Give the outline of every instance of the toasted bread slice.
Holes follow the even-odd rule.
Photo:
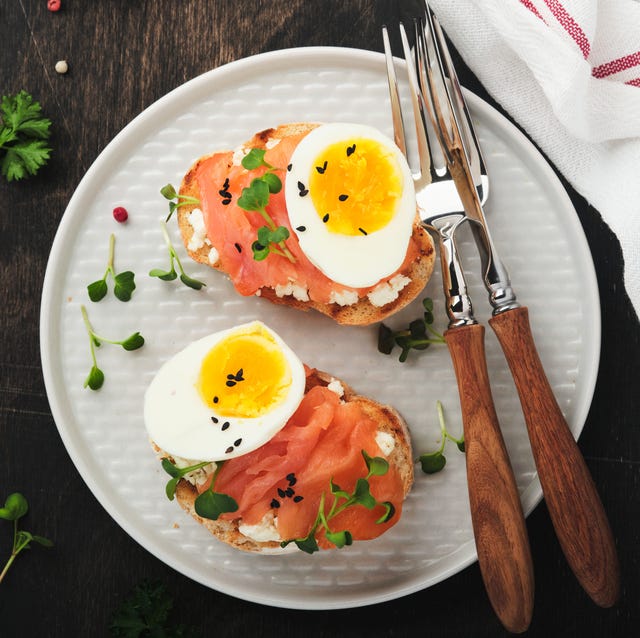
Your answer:
[[[378,425],[378,430],[393,437],[394,447],[386,459],[391,466],[395,467],[400,476],[405,498],[411,488],[414,479],[412,451],[410,436],[406,423],[397,411],[389,406],[380,404],[373,400],[356,394],[352,388],[324,372],[314,370],[307,378],[307,392],[316,385],[328,386],[330,383],[338,381],[344,390],[343,400],[349,402],[358,402],[368,417],[374,420]],[[178,502],[183,509],[190,514],[212,534],[220,540],[240,550],[261,553],[281,553],[287,549],[295,548],[294,544],[283,550],[278,541],[257,541],[240,533],[241,519],[227,520],[211,520],[200,517],[195,511],[195,500],[198,495],[196,488],[184,478],[178,483],[175,495]]]
[[[435,253],[433,241],[416,214],[412,237],[417,247],[417,256],[401,274],[408,279],[396,297],[383,305],[375,305],[368,296],[361,297],[354,303],[347,305],[336,303],[321,303],[313,300],[301,301],[292,294],[280,296],[273,287],[264,286],[256,293],[274,303],[287,305],[302,310],[314,309],[344,325],[366,325],[381,321],[386,317],[396,312],[416,298],[424,288],[431,276],[434,267]],[[189,221],[189,215],[196,205],[181,205],[178,209],[178,221],[183,241],[191,258],[197,262],[202,263],[224,272],[220,262],[210,262],[211,244],[206,244],[196,249],[189,248],[195,230]],[[302,123],[283,124],[274,129],[268,129],[256,134],[239,149],[269,148],[276,141],[307,132],[315,128],[318,124]],[[180,189],[180,195],[201,199],[196,177],[198,169],[203,162],[210,158],[213,154],[202,157],[195,162],[183,178]]]

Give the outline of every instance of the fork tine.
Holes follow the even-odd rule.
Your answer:
[[[427,133],[427,122],[425,102],[421,91],[418,76],[412,59],[412,55],[404,26],[401,22],[399,26],[405,61],[406,63],[415,123],[419,164],[421,177],[428,179],[432,176],[432,165],[430,148]]]
[[[404,125],[400,103],[400,96],[394,62],[387,27],[383,25],[382,30],[384,50],[386,63],[387,77],[389,85],[389,93],[391,104],[394,138],[395,143],[405,156],[408,157]]]
[[[459,139],[463,151],[466,157],[472,179],[476,187],[487,187],[482,181],[482,174],[486,172],[480,146],[462,90],[440,22],[427,2],[425,2],[426,9],[425,16],[426,25],[424,31],[425,38],[431,42],[430,52],[433,56],[431,65],[432,75],[437,86],[438,102],[442,101],[442,96],[446,96],[445,106],[449,107],[451,120],[458,131]]]

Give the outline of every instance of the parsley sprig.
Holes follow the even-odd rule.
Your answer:
[[[1,120],[0,131],[0,154],[1,162],[0,169],[2,174],[9,182],[22,179],[30,175],[35,175],[39,169],[48,161],[52,149],[48,146],[47,141],[50,135],[51,120],[42,117],[40,104],[31,97],[26,91],[22,90],[16,95],[3,95],[0,107]]]
[[[331,478],[330,483],[330,493],[333,497],[332,504],[326,512],[326,493],[322,492],[317,516],[311,529],[306,537],[302,538],[283,541],[280,546],[285,547],[292,542],[301,550],[310,554],[319,551],[316,535],[319,529],[324,529],[326,539],[340,549],[353,543],[352,533],[347,530],[334,531],[330,528],[329,521],[349,507],[360,505],[370,510],[381,504],[385,509],[383,515],[375,522],[379,524],[384,523],[391,519],[395,513],[395,508],[391,502],[379,502],[370,492],[369,477],[374,476],[381,476],[387,474],[389,467],[388,462],[381,457],[370,457],[365,450],[361,450],[368,471],[365,477],[357,479],[353,492],[350,493],[342,489]]]
[[[194,197],[178,194],[174,186],[169,183],[159,190],[165,199],[169,200],[169,213],[165,221],[168,222],[173,214],[179,207],[187,205],[200,205],[200,200]]]
[[[111,233],[109,243],[109,250],[107,267],[102,278],[89,284],[87,287],[89,298],[94,302],[98,302],[106,296],[108,291],[107,280],[109,276],[113,277],[114,283],[114,295],[121,301],[126,302],[130,300],[133,292],[136,287],[135,280],[135,274],[131,271],[126,271],[116,274],[114,267],[114,257],[115,235]]]
[[[179,258],[171,241],[167,231],[166,224],[161,221],[161,227],[164,239],[168,249],[170,260],[170,268],[167,272],[161,269],[153,269],[149,272],[149,276],[158,278],[164,281],[171,281],[177,279],[177,273],[174,264],[174,260],[177,265],[180,272],[180,279],[183,284],[195,290],[199,290],[207,284],[191,277],[186,274]]]
[[[443,453],[445,446],[447,440],[453,441],[461,452],[465,453],[464,436],[455,439],[447,430],[444,415],[443,407],[440,401],[437,401],[436,405],[441,433],[441,443],[439,448],[434,452],[423,454],[419,457],[420,464],[423,472],[427,474],[433,474],[442,470],[446,464],[446,458]]]
[[[220,470],[223,464],[218,462],[209,487],[195,499],[195,511],[201,517],[213,520],[217,520],[222,513],[229,512],[234,512],[238,510],[238,504],[232,497],[226,494],[215,492],[214,487],[215,481]],[[166,494],[169,500],[174,500],[176,487],[180,479],[192,472],[203,468],[211,463],[210,461],[204,461],[194,465],[183,468],[179,468],[166,457],[161,462],[163,469],[172,477],[167,483],[165,489]]]
[[[271,253],[282,256],[295,263],[295,258],[286,246],[285,241],[291,234],[285,226],[277,226],[266,209],[271,194],[277,194],[282,188],[282,183],[280,179],[274,172],[275,168],[264,160],[265,149],[252,148],[242,159],[242,166],[248,170],[254,170],[261,167],[266,167],[267,171],[261,176],[253,179],[249,187],[244,187],[237,202],[238,206],[244,210],[258,212],[267,224],[259,228],[257,232],[257,240],[252,243],[253,258],[257,261],[262,261]]]
[[[0,508],[0,519],[8,520],[13,522],[14,532],[12,550],[9,558],[0,574],[0,583],[1,583],[17,556],[25,549],[29,548],[31,543],[34,542],[42,546],[49,547],[53,546],[53,542],[48,539],[17,528],[19,519],[25,516],[28,511],[28,503],[25,497],[20,493],[16,492],[9,495],[6,500],[4,506]]]
[[[140,332],[135,332],[125,339],[121,340],[111,340],[100,336],[95,333],[89,320],[85,306],[81,304],[81,311],[85,326],[89,337],[91,354],[93,363],[90,371],[84,383],[84,388],[88,387],[92,390],[97,390],[101,388],[104,382],[104,373],[98,366],[95,352],[95,348],[101,346],[102,342],[118,345],[128,351],[132,351],[138,349],[143,346],[145,341]]]
[[[433,302],[431,298],[426,298],[422,301],[424,310],[423,317],[410,322],[408,328],[395,331],[382,323],[379,325],[378,338],[378,351],[384,354],[390,354],[396,345],[402,349],[398,360],[405,363],[411,350],[425,350],[431,345],[437,343],[446,343],[443,335],[436,331],[432,326],[434,321],[433,310]]]
[[[166,586],[159,581],[153,582],[144,579],[140,584],[136,585],[114,614],[111,621],[110,630],[111,635],[120,638],[140,638],[144,637],[171,638],[194,638],[201,635],[193,628],[181,624],[173,625],[169,623],[170,613],[173,607],[173,598],[168,592]]]

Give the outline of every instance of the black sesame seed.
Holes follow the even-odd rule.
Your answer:
[[[227,205],[231,203],[231,198],[226,198],[221,201],[222,204],[226,206]]]
[[[222,424],[221,429],[223,431],[227,430],[230,426],[230,422],[227,421]]]
[[[234,450],[235,449],[231,446],[225,450],[226,455],[232,453]]]
[[[306,227],[303,225],[296,227],[296,230],[300,232],[302,232],[306,231]]]
[[[219,399],[217,396],[214,396],[213,398],[213,402],[214,404],[218,403]]]
[[[347,200],[349,196],[346,194],[342,194],[338,197],[339,201],[341,201],[342,202]]]
[[[280,503],[277,499],[273,498],[269,506],[276,509],[280,507]]]
[[[328,213],[323,216],[322,221],[325,223],[327,223],[329,219],[329,215]]]
[[[236,242],[234,245],[239,254],[240,253],[242,252],[242,246],[238,243]]]
[[[356,148],[356,144],[354,142],[354,144],[346,149],[346,153],[347,157],[348,157],[355,152]]]
[[[229,185],[229,178],[226,178],[223,185],[223,189],[228,189]]]
[[[211,416],[211,419],[214,424],[217,424],[218,422],[218,418],[214,416]]]
[[[240,438],[233,442],[235,447],[239,447],[240,446],[242,442],[242,438]]]
[[[235,386],[237,382],[231,379],[226,381],[226,386],[231,387]]]
[[[326,170],[327,166],[327,161],[324,161],[323,165],[320,167],[321,166],[316,166],[316,169],[319,174],[324,174]]]
[[[288,487],[285,491],[286,496],[288,497],[292,497],[295,493],[295,491],[290,487]]]
[[[299,191],[299,196],[302,197],[306,196],[306,195],[310,192],[306,189]]]
[[[300,181],[298,181],[297,184],[298,190],[301,191],[305,189],[306,188],[304,184]]]
[[[287,170],[289,173],[292,169],[292,164],[288,164],[287,169]]]
[[[286,479],[289,483],[289,485],[293,485],[295,484],[297,480],[294,473],[289,473],[286,477]]]
[[[368,235],[368,233],[362,228],[357,229],[364,235]]]
[[[294,497],[293,500],[295,503],[298,503],[302,501],[304,497],[300,495],[298,495]]]
[[[284,498],[286,497],[286,493],[283,489],[279,488],[277,490],[278,495],[282,498]]]

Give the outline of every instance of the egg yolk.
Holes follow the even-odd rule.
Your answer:
[[[197,385],[203,399],[219,416],[254,418],[268,413],[285,399],[292,380],[291,371],[285,356],[274,338],[264,330],[259,329],[249,332],[232,334],[215,345],[206,355],[202,364]]]
[[[365,235],[385,227],[394,216],[403,191],[403,178],[396,159],[391,151],[378,142],[370,139],[360,138],[328,145],[315,160],[309,180],[309,192],[316,211],[330,232],[345,235]]]

